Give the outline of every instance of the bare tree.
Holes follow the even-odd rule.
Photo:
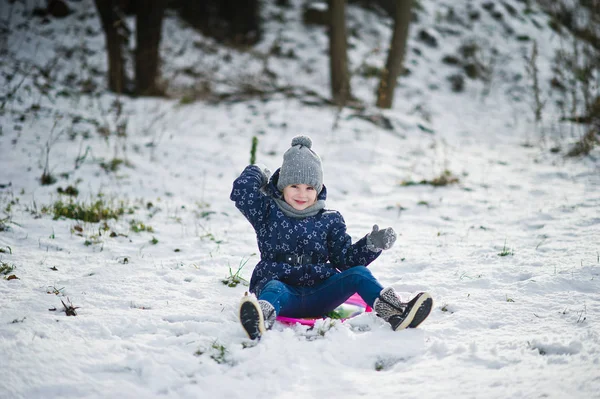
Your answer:
[[[525,57],[526,65],[526,71],[531,80],[531,85],[533,100],[532,108],[533,108],[535,120],[536,124],[542,121],[542,111],[544,107],[544,103],[541,98],[541,92],[539,79],[538,56],[538,50],[537,41],[534,40],[533,43],[531,55]]]
[[[108,65],[108,82],[109,90],[118,93],[122,93],[126,91],[126,80],[125,67],[123,55],[123,48],[126,44],[129,33],[125,24],[124,16],[119,6],[119,0],[95,0],[95,4],[99,14],[105,35],[107,51]]]
[[[403,63],[411,16],[411,9],[413,0],[397,0],[395,3],[395,13],[394,17],[395,21],[394,28],[385,69],[382,74],[378,91],[377,107],[384,108],[391,108],[393,101],[397,78],[400,74],[403,68]]]
[[[329,28],[330,60],[330,71],[332,98],[335,103],[341,106],[345,105],[350,97],[350,83],[347,56],[347,41],[345,17],[345,0],[329,0],[329,5],[330,21]]]
[[[238,45],[253,45],[261,39],[262,29],[260,16],[261,0],[179,0],[179,10],[180,16],[201,32],[222,42],[229,42]]]
[[[164,11],[166,7],[167,0],[136,0],[136,40],[135,63],[135,72],[136,94],[141,95],[152,95],[161,94],[161,90],[157,86],[157,77],[159,69],[159,48]]]
[[[227,28],[226,37],[234,43],[241,45],[251,45],[257,43],[260,39],[262,33],[260,23],[260,0],[220,0],[220,17],[226,22]]]

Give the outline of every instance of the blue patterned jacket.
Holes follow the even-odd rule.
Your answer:
[[[313,286],[342,271],[358,265],[366,266],[375,260],[381,253],[370,251],[367,247],[366,236],[353,244],[351,238],[346,232],[345,220],[338,211],[322,209],[318,214],[301,219],[285,216],[272,197],[282,199],[282,193],[276,187],[280,170],[275,171],[268,184],[260,168],[250,164],[234,182],[230,198],[255,229],[261,258],[253,272],[250,283],[250,291],[258,296],[266,284],[272,280],[278,280],[293,286]],[[275,261],[277,254],[307,255],[312,257],[314,264],[292,265]],[[319,200],[326,200],[326,190],[325,185],[318,196]]]

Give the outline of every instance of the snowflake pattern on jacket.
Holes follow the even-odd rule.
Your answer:
[[[259,296],[262,289],[270,280],[278,280],[293,286],[314,286],[343,270],[356,266],[367,266],[382,253],[368,250],[366,236],[353,244],[351,238],[347,233],[344,219],[338,211],[324,209],[315,215],[299,219],[286,216],[277,205],[273,198],[283,199],[282,192],[276,188],[279,175],[279,168],[273,175],[268,183],[260,168],[250,164],[234,182],[230,198],[252,225],[256,233],[261,259],[255,267],[250,282],[250,291]],[[277,254],[308,255],[316,262],[312,264],[292,265],[275,261]],[[318,196],[318,200],[326,200],[326,189],[324,185]]]

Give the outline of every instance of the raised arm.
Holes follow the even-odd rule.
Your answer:
[[[238,178],[233,183],[232,191],[230,195],[230,199],[235,202],[235,205],[255,228],[263,221],[266,216],[265,214],[267,197],[260,189],[268,183],[268,175],[256,165],[248,165]]]

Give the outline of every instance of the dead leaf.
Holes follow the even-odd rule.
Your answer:
[[[67,300],[69,303],[68,307],[62,299],[61,300],[62,305],[63,303],[64,309],[64,310],[67,316],[77,316],[76,309],[80,308],[78,307],[74,307],[68,298],[67,299]]]

